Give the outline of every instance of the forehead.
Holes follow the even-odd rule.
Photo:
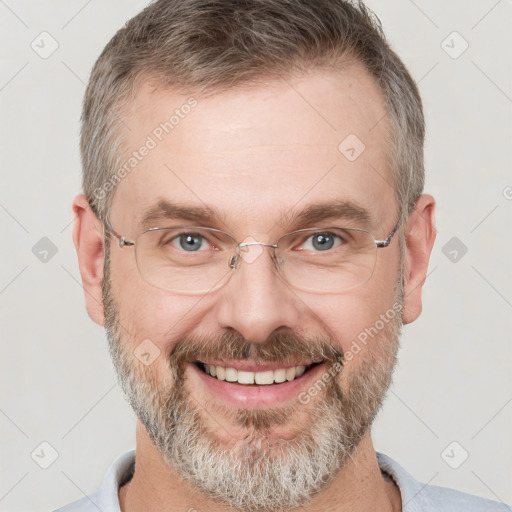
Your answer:
[[[256,86],[232,89],[214,94],[185,94],[166,88],[144,85],[131,103],[125,105],[122,115],[124,119],[121,135],[128,149],[125,156],[123,178],[117,187],[112,204],[111,221],[125,229],[136,229],[147,214],[163,201],[192,207],[208,207],[221,218],[225,227],[264,232],[276,223],[277,218],[294,218],[290,214],[312,205],[336,201],[345,201],[368,212],[371,224],[395,219],[396,211],[386,144],[388,125],[384,102],[376,83],[362,67],[354,64],[342,72],[315,72],[292,79],[274,80]]]

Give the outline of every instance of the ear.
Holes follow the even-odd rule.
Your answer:
[[[410,323],[418,318],[422,310],[422,288],[426,278],[430,255],[436,236],[434,212],[435,206],[435,200],[431,195],[423,194],[419,198],[413,211],[405,225],[405,234],[406,250],[404,264],[404,306],[402,319],[404,324]]]
[[[100,325],[104,325],[104,310],[103,306],[101,284],[103,276],[104,253],[102,229],[101,222],[92,210],[85,195],[81,194],[77,196],[73,202],[73,210],[75,217],[73,232],[73,240],[77,252],[80,272],[84,291],[87,311],[92,320]]]

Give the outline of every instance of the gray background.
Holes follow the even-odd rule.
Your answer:
[[[400,365],[384,408],[373,430],[377,449],[392,456],[421,481],[456,488],[494,499],[512,503],[512,450],[510,440],[512,412],[511,352],[512,274],[511,269],[512,163],[512,1],[377,0],[368,2],[382,20],[389,39],[409,67],[423,94],[428,126],[426,154],[428,176],[426,190],[436,196],[438,235],[424,292],[424,312],[418,321],[404,329]],[[139,0],[55,0],[40,2],[24,0],[0,0],[0,77],[2,180],[0,195],[1,254],[0,283],[1,339],[2,343],[0,416],[1,436],[0,510],[10,511],[42,511],[55,508],[96,489],[107,467],[119,453],[134,446],[134,417],[122,397],[108,357],[103,331],[87,318],[71,234],[71,199],[81,190],[78,139],[81,101],[92,64],[116,30],[146,4]]]

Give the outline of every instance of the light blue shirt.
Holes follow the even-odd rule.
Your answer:
[[[385,473],[391,477],[400,489],[402,502],[402,512],[512,512],[512,508],[504,504],[446,488],[423,484],[416,480],[391,458],[377,452],[378,461],[381,472]],[[121,512],[118,496],[118,489],[128,481],[133,474],[135,463],[135,450],[129,450],[117,458],[108,470],[99,489],[94,493],[59,509],[55,512],[106,512]]]

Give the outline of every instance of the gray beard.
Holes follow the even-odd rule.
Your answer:
[[[176,342],[170,354],[166,354],[168,373],[158,379],[150,367],[143,366],[132,354],[136,341],[122,339],[118,310],[112,296],[108,276],[104,283],[105,324],[111,356],[122,388],[137,417],[168,464],[180,475],[207,496],[227,506],[251,512],[286,510],[306,505],[331,482],[369,430],[389,387],[398,352],[401,321],[400,314],[396,314],[375,337],[369,340],[362,356],[354,355],[354,364],[358,370],[335,372],[332,365],[343,360],[343,353],[338,350],[335,340],[311,340],[293,332],[273,335],[263,344],[248,343],[243,337],[229,333],[209,338],[184,337]],[[233,409],[218,404],[209,406],[209,413],[215,416],[228,418],[232,424],[245,429],[241,439],[233,438],[228,443],[204,422],[207,416],[186,387],[184,375],[186,360],[204,360],[213,355],[218,359],[253,359],[257,361],[274,361],[297,355],[323,360],[326,367],[334,375],[307,406],[298,402],[291,406],[260,409]],[[294,410],[308,407],[306,423],[292,439],[282,439],[272,434],[272,429],[294,419]],[[398,290],[396,303],[403,304],[403,293]],[[345,391],[340,383],[346,381]]]

